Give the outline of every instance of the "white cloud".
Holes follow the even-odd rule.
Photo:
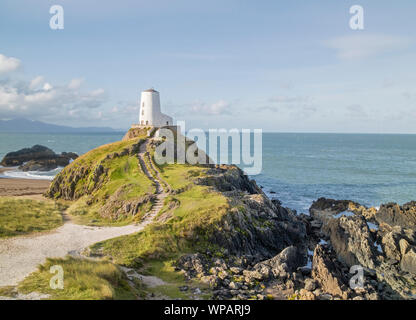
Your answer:
[[[75,78],[77,79],[72,79],[68,85],[68,88],[71,89],[79,89],[81,85],[84,81],[84,79],[80,78]]]
[[[338,58],[345,60],[363,59],[391,51],[404,49],[412,43],[411,39],[407,37],[387,35],[371,34],[356,34],[358,35],[344,36],[331,39],[325,43],[326,46],[337,51]]]
[[[133,115],[137,115],[138,118],[139,112],[139,106],[137,103],[131,102],[119,102],[119,104],[112,107],[110,111],[110,112],[114,114],[123,115],[129,115],[129,116]]]
[[[197,113],[207,115],[215,115],[226,114],[230,114],[231,110],[230,111],[231,104],[223,100],[219,100],[219,101],[212,104],[208,104],[199,102],[192,104],[191,109],[194,113]]]
[[[101,88],[90,91],[80,90],[83,78],[73,79],[64,85],[54,84],[52,82],[46,81],[44,77],[39,75],[30,80],[23,80],[15,78],[11,76],[0,80],[0,119],[7,119],[19,117],[25,117],[31,119],[59,123],[78,123],[90,124],[91,121],[110,121],[106,117],[107,112],[101,108],[108,100],[108,96],[105,90]],[[6,72],[14,70],[20,66],[20,60],[6,57],[0,54],[0,72]]]
[[[309,100],[309,98],[305,96],[276,96],[269,99],[269,102],[274,103],[298,103],[305,102]]]
[[[97,89],[93,91],[90,93],[92,97],[93,96],[100,96],[104,94],[105,92],[105,90],[101,88],[100,88],[98,89]]]
[[[40,90],[39,86],[44,81],[36,78],[29,82],[13,82],[12,80],[0,82],[0,118],[28,117],[29,118],[43,120],[47,119],[58,120],[67,119],[67,117],[75,117],[83,120],[90,119],[96,119],[98,114],[101,119],[102,115],[101,113],[91,110],[99,107],[107,101],[107,97],[106,93],[103,89],[99,89],[89,92],[79,92],[76,90],[70,89],[66,86],[52,85],[46,81]]]
[[[43,86],[43,90],[45,91],[49,91],[53,89],[52,85],[49,83],[45,83]]]
[[[42,76],[38,76],[31,80],[31,81],[29,85],[29,88],[33,90],[36,89],[38,89],[41,85],[42,84],[44,83],[44,77]]]
[[[8,57],[2,54],[0,54],[0,74],[2,73],[6,73],[12,71],[13,71],[19,68],[21,64],[20,60],[12,57]]]

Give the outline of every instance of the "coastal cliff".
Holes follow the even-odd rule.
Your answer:
[[[249,180],[238,167],[225,165],[156,164],[154,160],[155,147],[160,141],[144,134],[95,149],[77,159],[66,167],[55,178],[46,194],[50,198],[63,199],[71,203],[69,213],[89,225],[101,225],[149,222],[142,232],[97,243],[83,253],[93,257],[107,257],[130,272],[144,272],[154,276],[164,274],[168,267],[171,273],[183,275],[182,291],[190,290],[189,283],[198,284],[191,296],[195,298],[200,289],[212,299],[410,299],[415,295],[416,239],[413,224],[415,203],[402,206],[386,205],[379,209],[363,207],[351,201],[340,201],[321,198],[312,205],[309,215],[297,214],[268,198],[253,180]],[[362,267],[364,283],[357,287],[351,287],[352,266]],[[145,298],[151,298],[154,292],[146,292]],[[173,297],[171,292],[163,296]]]

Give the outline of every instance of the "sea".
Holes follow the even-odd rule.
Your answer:
[[[295,210],[299,213],[307,213],[312,202],[320,197],[352,200],[367,206],[379,206],[383,203],[394,202],[401,204],[416,199],[416,135],[392,134],[344,134],[298,133],[262,133],[262,169],[260,174],[251,176],[270,198],[279,199],[283,205]],[[38,144],[46,146],[58,153],[65,151],[81,154],[101,145],[120,140],[125,133],[113,133],[63,134],[10,134],[0,133],[0,159],[9,152]],[[16,169],[3,173],[3,178],[19,178],[52,179],[62,168],[47,172],[21,172]]]

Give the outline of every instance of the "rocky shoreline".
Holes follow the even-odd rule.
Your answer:
[[[414,201],[401,206],[391,203],[380,206],[380,210],[365,207],[351,201],[320,198],[310,207],[310,214],[290,215],[290,209],[282,208],[278,202],[274,203],[276,211],[284,212],[294,221],[301,222],[305,228],[299,234],[304,240],[296,245],[288,246],[276,255],[269,259],[262,260],[261,256],[243,254],[224,257],[217,257],[215,253],[208,252],[184,255],[176,262],[176,269],[184,273],[188,279],[198,279],[210,285],[213,290],[213,299],[276,299],[325,300],[350,299],[355,300],[416,299],[416,236],[414,222],[416,206]]]
[[[243,299],[343,300],[416,299],[416,200],[400,206],[394,203],[383,204],[378,208],[368,208],[352,201],[321,198],[313,202],[308,214],[298,214],[290,209],[283,207],[279,200],[270,200],[254,180],[249,180],[238,167],[225,165],[186,166],[187,178],[191,184],[183,188],[169,188],[170,194],[162,215],[156,218],[157,227],[151,230],[159,232],[168,224],[181,220],[173,213],[181,204],[181,195],[196,187],[203,188],[207,194],[216,194],[226,199],[228,205],[222,214],[204,224],[195,224],[192,229],[178,223],[174,233],[165,235],[172,244],[179,243],[188,249],[182,251],[181,246],[170,248],[171,256],[166,256],[164,250],[150,246],[147,256],[169,259],[175,258],[173,263],[175,270],[182,273],[188,281],[194,280],[209,285],[213,299]],[[86,207],[103,200],[106,205],[97,210],[102,219],[108,219],[115,215],[106,213],[116,211],[116,219],[137,215],[139,211],[130,208],[155,202],[154,194],[150,193],[126,199],[124,195],[138,187],[133,184],[122,184],[118,190],[102,198],[101,190],[113,182],[110,170],[118,170],[117,163],[139,155],[140,146],[148,137],[136,142],[125,141],[119,145],[108,145],[106,152],[99,149],[97,160],[94,152],[64,169],[54,180],[45,194],[47,197],[72,201],[84,200]],[[52,150],[47,150],[34,146],[32,151],[38,155],[33,161],[42,166],[47,155],[56,165],[62,157],[69,161],[77,156],[73,154],[56,155]],[[27,150],[16,154],[8,154],[3,162],[7,165],[20,165],[27,160]],[[132,267],[146,263],[146,256],[133,250],[128,258],[135,263],[124,267]],[[148,144],[147,155],[155,146],[152,139]],[[100,251],[99,255],[107,255],[112,259],[111,253]],[[189,288],[185,283],[180,289],[186,292]],[[207,218],[214,213],[206,211]],[[123,168],[128,168],[125,161]]]

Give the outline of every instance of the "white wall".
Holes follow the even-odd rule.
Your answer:
[[[161,112],[160,103],[160,97],[158,91],[143,91],[141,94],[140,108],[139,123],[141,125],[148,125],[155,126],[159,127],[169,125],[173,125],[173,119],[166,115]]]

